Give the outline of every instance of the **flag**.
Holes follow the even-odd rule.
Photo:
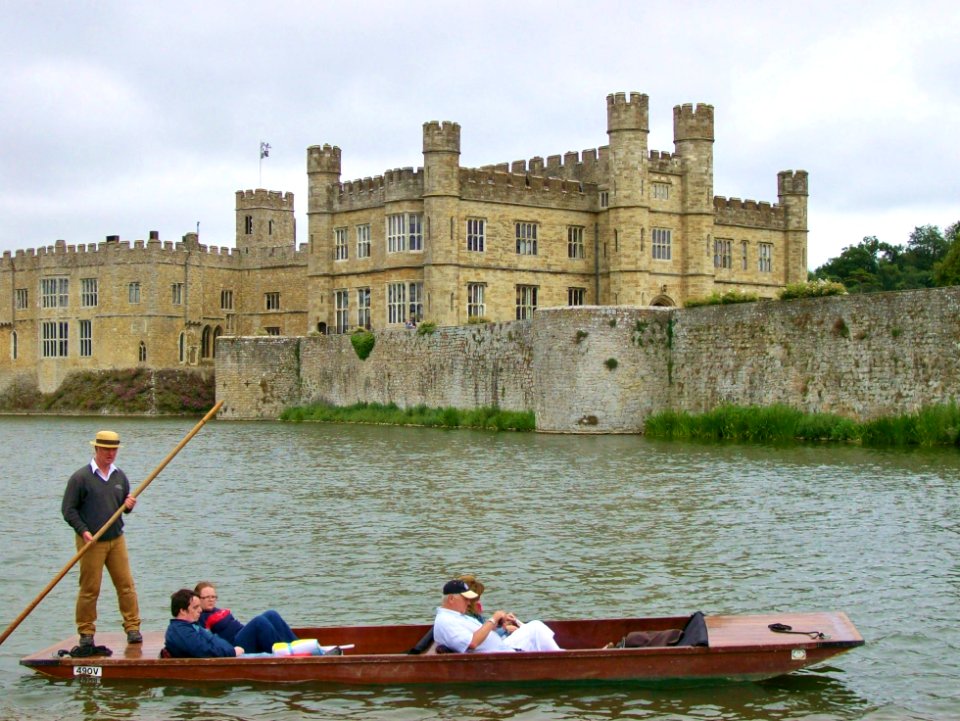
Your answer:
[[[260,158],[262,159],[269,156],[270,148],[271,150],[271,144],[261,141],[260,144]]]

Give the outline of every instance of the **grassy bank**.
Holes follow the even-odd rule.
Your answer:
[[[60,387],[50,393],[41,393],[33,382],[21,379],[10,384],[0,396],[0,411],[27,413],[89,413],[113,415],[186,415],[206,412],[215,402],[215,381],[212,373],[204,374],[193,371],[165,369],[161,370],[135,368],[115,370],[74,372],[66,377]]]
[[[350,406],[340,407],[324,404],[315,404],[290,408],[281,413],[280,419],[293,422],[306,421],[341,422],[456,428],[526,431],[535,430],[534,414],[530,412],[512,412],[490,407],[469,410],[452,408],[429,408],[422,406],[401,409],[394,404],[360,403]]]
[[[650,417],[646,422],[645,435],[652,438],[683,440],[731,440],[745,442],[775,442],[818,441],[857,442],[874,447],[884,447],[960,445],[960,406],[952,402],[925,408],[916,413],[877,419],[862,423],[833,414],[807,414],[787,406],[754,407],[722,406],[703,414],[664,412]]]

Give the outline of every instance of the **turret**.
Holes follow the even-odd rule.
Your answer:
[[[423,124],[423,148],[425,176],[424,181],[424,196],[439,195],[459,195],[460,124],[453,122],[445,121],[441,123],[437,121],[430,121]]]
[[[714,271],[712,260],[712,247],[714,228],[713,144],[714,140],[714,107],[707,104],[684,104],[673,107],[675,150],[680,159],[682,176],[682,234],[683,252],[681,256],[681,269],[685,277],[684,297],[702,297],[712,292]]]
[[[808,174],[805,170],[786,170],[778,173],[778,195],[779,203],[784,210],[785,220],[784,276],[784,283],[800,282],[806,279],[808,222],[807,218]]]
[[[256,247],[270,247],[293,246],[295,242],[294,193],[256,189],[236,192],[236,248],[241,249],[248,249]]]
[[[697,105],[685,104],[674,107],[674,142],[677,153],[680,157],[684,173],[684,190],[683,207],[686,212],[712,212],[713,198],[713,154],[714,132],[714,109],[712,105],[702,104]]]
[[[610,177],[610,207],[643,205],[643,171],[648,149],[649,121],[649,99],[646,94],[630,93],[629,100],[624,92],[607,95],[607,131],[609,139]]]
[[[336,188],[339,186],[341,171],[341,148],[325,144],[321,146],[310,146],[307,151],[307,168],[309,197],[308,202],[308,213],[323,211],[332,211]]]

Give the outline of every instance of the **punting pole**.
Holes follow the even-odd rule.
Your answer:
[[[121,515],[125,508],[122,503],[120,507],[93,536],[91,540],[80,549],[40,593],[0,635],[1,645],[6,639],[70,570],[82,556],[106,531]],[[224,403],[221,399],[178,444],[137,488],[130,493],[134,497],[139,496],[154,479],[179,452],[219,410]]]

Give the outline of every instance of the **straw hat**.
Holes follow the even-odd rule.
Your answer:
[[[112,449],[116,449],[120,447],[120,438],[118,433],[106,430],[102,430],[97,432],[94,440],[89,443],[93,446]]]

